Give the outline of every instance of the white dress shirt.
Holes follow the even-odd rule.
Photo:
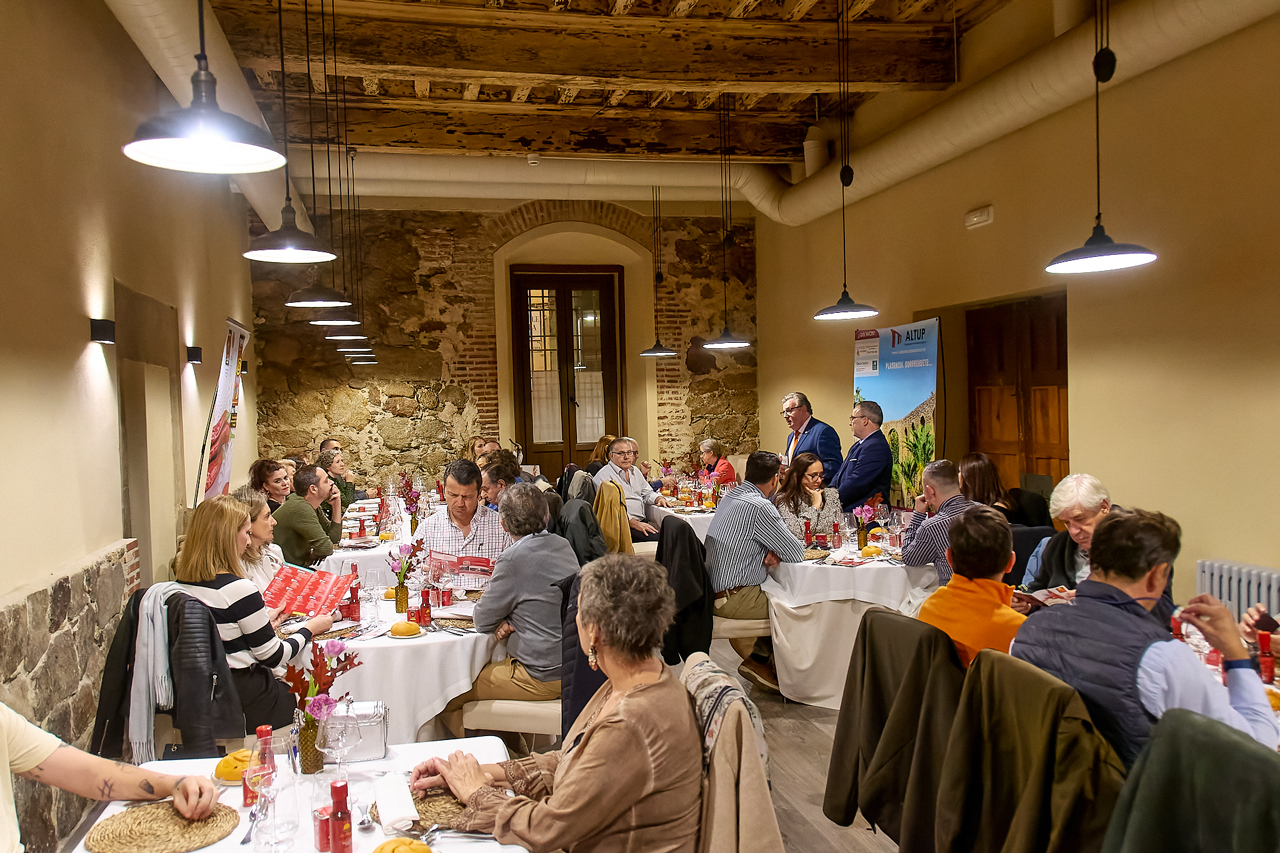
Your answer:
[[[607,481],[617,482],[622,490],[627,507],[629,517],[643,521],[646,519],[646,506],[655,503],[658,496],[637,466],[633,466],[626,472],[612,462],[607,462],[593,478],[597,487]]]

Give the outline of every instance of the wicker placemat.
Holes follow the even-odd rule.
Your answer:
[[[85,848],[92,853],[188,853],[211,845],[230,835],[239,826],[240,816],[236,810],[221,804],[215,804],[213,812],[208,818],[198,821],[188,820],[179,814],[170,802],[134,807],[101,821],[90,830],[85,839]]]
[[[422,798],[415,797],[415,804],[419,817],[414,828],[420,832],[436,824],[444,828],[455,828],[457,819],[465,812],[466,806],[447,789],[435,788],[423,792]],[[370,815],[373,820],[380,823],[377,805],[373,804],[370,809]]]
[[[830,555],[830,551],[819,549],[805,549],[803,560],[815,560],[824,558]]]
[[[474,627],[474,623],[472,619],[453,618],[434,618],[432,624],[442,627],[447,627],[469,629]]]

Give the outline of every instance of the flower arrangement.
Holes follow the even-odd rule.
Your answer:
[[[850,511],[850,515],[858,521],[860,526],[866,525],[875,517],[875,508],[869,503],[855,507]]]
[[[404,585],[410,572],[419,567],[425,548],[423,540],[416,540],[392,548],[387,562],[396,574],[398,585]]]
[[[346,698],[346,694],[336,699],[329,694],[337,677],[361,665],[356,654],[349,651],[345,643],[337,639],[331,639],[323,643],[312,643],[312,654],[309,668],[289,665],[283,678],[296,697],[301,718],[299,737],[300,761],[304,773],[314,774],[322,768],[323,760],[315,745],[316,736],[319,724],[329,718],[340,700]]]
[[[400,482],[397,492],[398,496],[404,501],[407,512],[412,516],[416,517],[419,506],[418,501],[421,496],[420,491],[416,488],[410,475],[406,472],[400,473]]]

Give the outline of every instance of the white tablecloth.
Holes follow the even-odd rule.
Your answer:
[[[863,615],[876,605],[913,615],[937,585],[936,573],[932,567],[907,567],[886,563],[870,563],[856,568],[810,563],[782,564],[774,568],[762,587],[769,600],[775,658],[781,693],[794,701],[832,709],[839,709],[855,638]]]
[[[444,757],[459,749],[470,752],[482,763],[496,763],[509,757],[501,740],[494,736],[465,739],[391,745],[386,759],[348,764],[349,803],[372,804],[374,780],[389,771],[407,771],[428,757]],[[329,803],[328,792],[318,792],[314,777],[305,777],[291,804],[300,812],[298,830],[292,842],[295,853],[312,853],[314,849],[314,832],[310,808]],[[243,808],[240,786],[221,789],[220,803],[238,809],[241,825],[227,837],[203,850],[209,853],[252,853],[253,845],[239,845],[247,829],[248,808]],[[481,851],[508,851],[522,853],[524,848],[501,844],[487,836],[456,836],[444,833],[432,850],[474,853]],[[211,774],[218,759],[189,759],[153,762],[143,765],[149,769],[176,775]],[[352,853],[369,853],[388,838],[376,824],[372,831],[352,831]],[[122,802],[107,803],[96,822],[119,813],[125,808]],[[86,853],[82,837],[73,849],[73,853]],[[289,805],[288,797],[282,796],[278,803]],[[359,813],[353,808],[353,823]]]
[[[651,504],[647,509],[648,521],[655,526],[660,527],[662,521],[665,517],[674,515],[689,523],[700,541],[704,542],[714,516],[714,512],[678,513],[671,509]]]
[[[371,549],[336,548],[331,555],[320,562],[318,569],[338,574],[349,574],[353,563],[362,571],[369,567],[386,567],[392,548],[411,540],[411,526],[409,517],[400,498],[393,498],[401,514],[401,523],[399,529],[399,535],[396,539],[384,542]],[[428,505],[424,500],[423,507],[427,514],[444,504]],[[375,528],[371,517],[366,530]],[[351,517],[350,508],[346,517]]]
[[[458,635],[444,632],[433,632],[410,639],[395,639],[387,635],[373,639],[351,641],[350,648],[358,653],[361,665],[337,678],[330,694],[336,697],[348,692],[355,701],[383,700],[389,711],[388,739],[394,743],[412,743],[415,739],[419,728],[437,716],[451,699],[469,690],[481,669],[491,660],[498,660],[505,656],[505,642],[499,644],[491,633]],[[395,614],[394,601],[378,601],[379,617],[384,622],[402,621],[404,616]]]

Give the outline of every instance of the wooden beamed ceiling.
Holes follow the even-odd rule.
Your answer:
[[[329,49],[322,59],[317,0],[311,0],[311,63],[308,67],[301,0],[285,0],[284,41],[291,143],[330,138],[339,99],[345,104],[345,141],[356,149],[515,155],[531,153],[658,158],[712,158],[718,155],[716,106],[724,94],[731,98],[734,158],[765,163],[798,159],[816,108],[825,117],[840,109],[835,16],[850,16],[850,110],[878,92],[941,89],[955,81],[954,36],[1008,0],[956,0],[954,7],[931,0],[477,0],[471,5],[399,0],[340,0],[325,4]],[[280,137],[280,77],[275,5],[271,0],[212,0],[216,15],[273,131]],[[305,101],[309,89],[314,99],[310,115]]]

